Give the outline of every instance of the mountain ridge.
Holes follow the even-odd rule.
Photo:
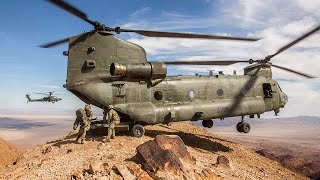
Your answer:
[[[282,167],[279,163],[270,160],[241,145],[223,139],[211,133],[188,122],[183,122],[179,123],[174,123],[170,126],[158,125],[150,126],[146,126],[146,133],[144,137],[140,138],[136,138],[132,137],[127,134],[120,134],[113,140],[109,143],[105,143],[100,135],[89,135],[85,145],[75,144],[75,135],[76,131],[72,131],[69,135],[28,150],[18,158],[14,165],[6,167],[0,177],[0,179],[68,179],[72,178],[77,179],[81,178],[98,179],[121,179],[125,178],[117,170],[118,167],[125,167],[133,169],[139,169],[142,173],[135,175],[136,179],[151,179],[146,170],[137,162],[133,158],[137,153],[136,148],[140,145],[148,141],[152,140],[159,134],[176,135],[180,137],[186,146],[191,155],[196,159],[196,166],[193,167],[194,172],[198,173],[199,169],[209,169],[220,178],[235,179],[243,179],[247,178],[254,179],[307,179],[306,177]],[[216,166],[218,156],[223,156],[227,158],[230,163],[230,167],[224,167]],[[97,163],[103,165],[103,168],[96,171],[90,171]]]

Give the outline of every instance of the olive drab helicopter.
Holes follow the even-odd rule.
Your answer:
[[[39,94],[46,95],[45,97],[38,99],[31,99],[31,98],[30,94],[26,94],[27,102],[27,103],[32,102],[49,102],[54,103],[62,100],[62,98],[59,98],[56,96],[51,95],[56,91],[52,91],[52,92],[47,93],[49,94],[41,93],[33,93],[35,94]]]
[[[111,104],[121,117],[121,123],[128,127],[135,137],[141,137],[145,131],[143,125],[166,124],[182,121],[195,121],[202,120],[202,125],[209,128],[213,126],[213,119],[238,116],[242,118],[236,127],[239,132],[249,133],[250,125],[243,120],[245,116],[258,117],[265,112],[273,111],[278,115],[280,108],[284,107],[288,100],[287,96],[281,89],[277,81],[272,78],[271,66],[277,68],[309,78],[314,78],[307,74],[295,71],[285,67],[275,65],[270,62],[272,58],[319,30],[319,26],[281,48],[276,53],[261,59],[254,60],[222,61],[168,61],[156,62],[147,60],[145,51],[142,47],[117,37],[113,33],[118,34],[124,32],[136,33],[144,36],[153,37],[211,39],[247,41],[255,41],[260,39],[254,38],[232,37],[198,34],[125,29],[119,27],[111,28],[97,21],[90,20],[85,13],[62,0],[50,0],[51,3],[61,8],[94,26],[92,31],[83,33],[76,36],[45,44],[40,47],[47,48],[68,42],[70,47],[63,54],[68,57],[67,78],[65,88],[86,103],[92,104],[102,109]],[[192,76],[167,76],[167,65],[230,65],[236,63],[247,63],[252,64],[244,68],[244,75],[225,75],[221,73],[214,76],[212,72],[207,76],[200,75]]]

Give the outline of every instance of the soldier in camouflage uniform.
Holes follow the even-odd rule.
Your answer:
[[[92,120],[93,116],[93,111],[92,113],[90,104],[86,104],[84,110],[85,108],[86,115],[90,122]]]
[[[86,133],[90,128],[90,122],[86,115],[86,114],[85,110],[81,108],[76,111],[76,119],[74,123],[73,129],[74,129],[75,131],[80,123],[80,127],[76,141],[79,143],[84,144],[84,140],[85,140]]]
[[[109,124],[109,125],[107,137],[107,141],[110,142],[110,138],[113,139],[115,138],[115,126],[119,124],[120,122],[120,118],[117,112],[114,110],[112,105],[109,105],[105,110],[103,119],[106,123],[106,119]]]

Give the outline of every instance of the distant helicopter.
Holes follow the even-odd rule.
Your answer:
[[[320,25],[309,31],[281,48],[275,53],[260,59],[238,60],[196,61],[192,60],[186,61],[168,61],[156,62],[147,60],[146,52],[143,47],[117,37],[112,32],[119,34],[123,32],[136,33],[144,36],[153,37],[211,39],[247,41],[258,41],[258,38],[229,37],[212,35],[168,32],[114,28],[109,27],[99,22],[89,19],[85,13],[66,2],[61,0],[48,0],[53,4],[94,26],[93,31],[82,33],[78,35],[42,45],[44,49],[64,43],[69,43],[69,49],[62,53],[68,57],[67,78],[65,88],[86,103],[92,104],[102,109],[109,105],[113,105],[121,118],[121,123],[127,126],[135,137],[141,137],[145,132],[144,125],[169,124],[173,122],[202,120],[202,126],[209,128],[213,126],[213,119],[240,116],[242,120],[235,126],[238,132],[248,133],[250,129],[250,124],[244,121],[244,116],[258,117],[265,112],[274,111],[276,115],[287,103],[288,97],[281,89],[277,81],[273,79],[271,67],[280,69],[308,78],[316,78],[313,76],[271,63],[271,59],[294,45],[320,30]],[[167,76],[167,65],[231,65],[236,63],[247,63],[252,64],[244,68],[244,75],[226,75],[222,72],[215,76],[211,70],[208,76],[197,75],[193,76]]]
[[[33,93],[35,94],[39,94],[46,95],[48,96],[38,99],[31,99],[30,94],[26,94],[26,98],[28,99],[27,103],[32,102],[50,102],[54,103],[62,100],[62,98],[58,98],[57,96],[52,96],[52,94],[56,91],[51,91],[53,92],[49,92],[49,94],[41,93]]]

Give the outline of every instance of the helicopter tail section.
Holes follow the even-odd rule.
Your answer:
[[[29,103],[30,102],[33,100],[31,99],[29,94],[26,94],[26,99],[27,97]]]

